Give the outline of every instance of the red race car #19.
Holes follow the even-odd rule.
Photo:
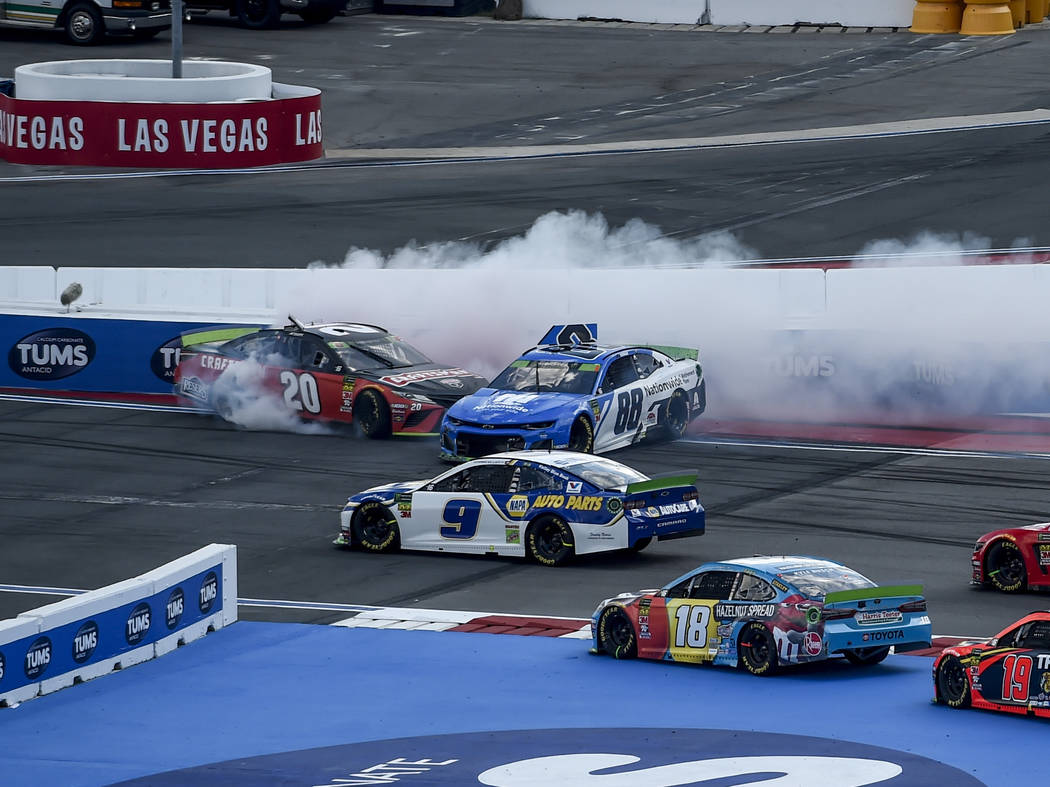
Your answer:
[[[228,420],[243,421],[240,415],[257,407],[260,400],[269,400],[298,418],[357,424],[365,436],[379,439],[394,433],[435,433],[448,406],[485,385],[485,379],[461,368],[436,364],[418,350],[379,326],[354,323],[303,324],[290,317],[290,324],[280,329],[250,329],[231,339],[220,331],[184,335],[181,359],[175,374],[175,394],[185,403],[212,410]]]
[[[933,675],[936,701],[957,708],[975,708],[1050,718],[1050,611],[1036,611],[1013,623],[988,642],[964,643],[944,650],[934,663]]]
[[[997,530],[981,535],[975,544],[972,559],[972,572],[971,585],[989,585],[1003,592],[1019,592],[1027,589],[1050,588],[1050,522]]]

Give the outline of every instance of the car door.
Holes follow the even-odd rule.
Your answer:
[[[413,523],[412,532],[408,537],[402,532],[402,544],[407,548],[473,552],[497,551],[507,544],[506,521],[496,509],[490,499],[491,494],[504,494],[509,490],[514,470],[504,459],[490,462],[471,463],[413,493],[411,504]]]
[[[638,370],[629,352],[616,357],[606,365],[596,392],[599,397],[610,396],[608,411],[603,413],[595,435],[595,450],[603,450],[631,443],[639,432],[639,428],[643,414],[644,393],[639,383]]]
[[[978,681],[980,694],[987,700],[1010,709],[1038,703],[1046,708],[1050,702],[1050,620],[1035,620],[1022,624],[998,639],[995,647],[982,654]]]
[[[317,337],[306,335],[300,341],[298,369],[282,369],[279,374],[285,404],[292,410],[305,418],[339,418],[342,401],[343,367],[341,360]],[[342,420],[349,420],[349,414],[343,413]]]
[[[718,621],[714,612],[714,606],[730,599],[738,574],[732,571],[712,570],[694,575],[687,588],[682,588],[683,598],[667,598],[667,622],[669,634],[668,650],[672,660],[695,663],[713,660],[717,652],[719,641],[717,634]]]

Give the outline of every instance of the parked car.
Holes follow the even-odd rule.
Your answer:
[[[169,0],[52,0],[0,0],[0,26],[54,29],[63,30],[68,42],[77,45],[92,45],[101,43],[107,34],[149,38],[171,27],[172,19]]]
[[[192,15],[202,15],[212,11],[224,11],[233,16],[245,27],[255,29],[275,28],[279,25],[282,14],[287,13],[296,14],[304,21],[311,24],[327,23],[346,7],[347,0],[187,0],[186,5]]]

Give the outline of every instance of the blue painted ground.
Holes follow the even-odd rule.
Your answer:
[[[587,641],[477,634],[347,629],[326,626],[241,622],[162,658],[0,712],[0,783],[5,787],[105,785],[165,771],[289,751],[403,737],[500,730],[609,727],[702,728],[790,733],[871,744],[942,761],[990,785],[1046,784],[1044,752],[1050,729],[1044,721],[971,711],[954,711],[931,704],[930,658],[895,656],[876,669],[864,670],[838,664],[761,679],[727,669],[615,660],[587,655]],[[286,772],[284,780],[257,764],[251,770],[251,784],[314,784]],[[426,775],[416,775],[403,784],[427,784]],[[187,775],[180,783],[200,783]]]

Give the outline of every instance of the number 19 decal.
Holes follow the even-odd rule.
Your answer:
[[[1010,654],[1004,658],[1003,664],[1004,676],[1002,691],[1002,699],[1007,702],[1026,702],[1029,698],[1029,688],[1033,662],[1031,656],[1025,655]]]
[[[707,629],[710,616],[710,608],[706,606],[692,606],[684,605],[677,608],[675,612],[676,621],[675,632],[675,646],[680,648],[684,647],[699,648],[707,647]]]
[[[308,373],[297,375],[289,370],[285,370],[280,373],[279,379],[284,389],[284,400],[291,409],[298,411],[305,411],[312,414],[320,413],[321,409],[317,383],[314,377]]]
[[[474,500],[453,499],[448,502],[443,511],[442,518],[446,526],[440,527],[440,535],[445,538],[462,539],[470,539],[476,535],[481,511],[481,503]]]

